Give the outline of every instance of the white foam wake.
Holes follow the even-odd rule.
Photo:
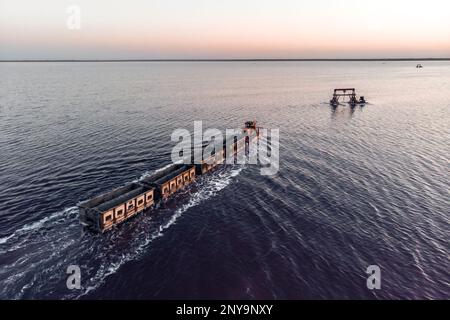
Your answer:
[[[183,205],[181,208],[177,209],[175,213],[167,223],[162,226],[163,230],[166,229],[175,223],[178,218],[186,211],[190,208],[195,206],[208,199],[216,195],[220,191],[230,184],[232,180],[232,178],[236,176],[242,171],[242,167],[240,167],[227,172],[220,172],[205,184],[199,191],[192,195],[188,203]]]
[[[134,182],[139,182],[146,178],[147,177],[154,174],[162,171],[174,165],[174,164],[178,164],[183,163],[180,161],[175,163],[170,163],[163,167],[157,169],[144,172],[139,178],[133,181]]]
[[[72,213],[77,210],[76,206],[70,207],[57,212],[51,214],[39,220],[25,225],[14,231],[11,235],[1,238],[0,239],[0,245],[6,243],[10,240],[19,236],[41,228],[47,224],[59,218]]]

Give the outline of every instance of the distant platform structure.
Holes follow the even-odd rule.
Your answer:
[[[346,98],[348,98],[348,102],[351,106],[362,105],[366,104],[366,102],[364,96],[360,96],[358,100],[356,97],[356,92],[355,88],[339,88],[334,90],[333,96],[329,104],[336,108],[340,103],[339,100],[345,101]]]

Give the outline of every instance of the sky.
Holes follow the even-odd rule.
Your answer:
[[[302,58],[388,58],[411,57],[450,57],[450,0],[324,0],[305,1],[297,0],[79,0],[0,0],[0,59],[201,59]]]

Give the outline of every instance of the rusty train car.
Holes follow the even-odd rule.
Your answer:
[[[227,157],[237,157],[238,154],[248,150],[249,144],[257,140],[260,134],[260,128],[256,126],[256,121],[247,121],[244,127],[239,134],[225,139],[222,146],[213,151],[211,155],[203,159],[203,155],[204,145],[202,148],[202,160],[198,163],[194,163],[193,158],[191,164],[174,164],[162,170],[157,171],[138,182],[133,182],[82,202],[78,204],[79,212],[79,218],[82,225],[92,230],[100,232],[104,232],[121,223],[146,210],[153,208],[158,203],[167,201],[172,195],[194,182],[197,176],[206,174],[214,169],[218,166],[224,164]]]

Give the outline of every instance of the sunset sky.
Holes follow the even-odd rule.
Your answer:
[[[405,57],[450,57],[450,0],[329,0],[300,1],[290,0],[74,0],[0,0],[0,59],[152,59],[195,58],[364,58]],[[69,15],[66,11],[70,5],[77,5],[81,10],[80,29],[71,30],[66,26]]]

